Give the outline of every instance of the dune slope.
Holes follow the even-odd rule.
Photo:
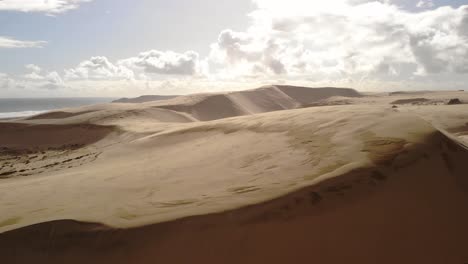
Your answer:
[[[268,86],[256,89],[234,92],[189,95],[185,96],[154,96],[138,98],[134,100],[128,100],[116,101],[112,104],[84,107],[77,109],[67,109],[63,111],[54,111],[27,118],[27,120],[56,120],[67,119],[78,123],[86,121],[101,124],[105,122],[115,124],[125,119],[138,117],[140,121],[173,123],[197,121],[207,121],[239,116],[306,107],[316,102],[337,96],[353,98],[362,97],[356,90],[345,88],[311,88],[291,86]]]
[[[163,263],[392,263],[464,263],[468,257],[466,246],[468,242],[468,216],[466,162],[468,151],[438,133],[433,133],[419,149],[408,150],[406,161],[382,160],[386,164],[378,167],[357,169],[264,203],[221,213],[190,217],[170,222],[130,229],[113,229],[97,224],[89,224],[72,221],[55,221],[5,233],[0,238],[0,254],[9,263],[123,263],[152,263],[156,260]]]
[[[300,108],[308,105],[334,96],[353,97],[360,97],[359,93],[352,89],[342,88],[311,88],[291,86],[269,86],[258,89],[220,94],[211,94],[181,97],[155,105],[155,107],[188,113],[198,120],[203,121],[215,120],[224,118],[283,110]]]

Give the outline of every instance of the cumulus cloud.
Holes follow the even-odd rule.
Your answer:
[[[203,58],[195,51],[181,52],[151,50],[139,53],[133,57],[112,61],[103,56],[93,57],[80,63],[74,68],[56,72],[47,72],[35,65],[27,65],[29,73],[14,79],[10,76],[0,76],[0,85],[54,89],[61,87],[81,87],[87,90],[97,86],[109,92],[115,87],[138,91],[171,90],[171,93],[184,93],[189,86],[190,92],[217,89],[250,88],[268,83],[286,83],[315,86],[349,86],[361,89],[384,87],[398,89],[436,89],[442,86],[452,88],[462,88],[468,79],[468,5],[455,8],[448,6],[433,8],[431,0],[409,1],[412,11],[408,11],[408,0],[335,0],[321,1],[299,0],[252,0],[257,9],[250,14],[250,26],[244,30],[236,31],[225,28],[211,44],[209,56]]]
[[[33,64],[29,64],[24,67],[31,72],[20,76],[11,76],[4,73],[0,73],[0,88],[8,90],[22,90],[26,89],[30,91],[51,90],[56,90],[66,88],[68,87],[61,77],[59,73],[55,71],[46,71],[42,69],[38,66]]]
[[[410,46],[416,61],[420,67],[417,73],[422,75],[449,72],[463,74],[468,73],[468,37],[464,32],[467,26],[468,6],[465,6],[458,9],[454,9],[447,7],[419,14],[413,22],[408,24],[410,40]]]
[[[434,2],[431,0],[420,0],[416,5],[416,7],[421,8],[431,8],[435,6]]]
[[[0,11],[9,11],[32,12],[41,12],[51,14],[56,14],[65,12],[74,9],[78,8],[82,3],[86,2],[90,2],[93,0],[0,0]]]
[[[136,56],[120,60],[114,63],[110,61],[105,56],[96,56],[82,62],[75,68],[65,70],[64,79],[69,80],[148,80],[152,74],[161,76],[164,75],[169,76],[173,75],[180,76],[194,76],[202,72],[202,62],[200,62],[198,53],[192,51],[188,51],[184,53],[178,53],[170,51],[165,52],[154,50],[143,52]]]
[[[138,56],[119,61],[119,64],[129,68],[140,69],[147,73],[153,74],[174,75],[197,75],[200,71],[200,65],[199,54],[193,51],[188,51],[184,53],[178,53],[171,51],[166,51],[166,52],[155,50],[150,50],[139,54]]]
[[[402,9],[393,1],[343,0],[316,1],[294,0],[287,1],[275,0],[252,0],[259,7],[251,14],[252,24],[245,32],[235,32],[229,29],[221,32],[216,43],[212,45],[210,57],[211,68],[220,76],[278,77],[291,79],[324,80],[338,80],[346,78],[362,81],[376,78],[382,80],[407,80],[416,76],[425,76],[437,74],[466,74],[468,67],[468,5],[457,8],[445,7],[413,13]],[[419,6],[430,7],[430,1],[425,1]]]
[[[116,65],[110,62],[106,57],[102,56],[97,56],[89,59],[80,63],[76,68],[65,70],[65,79],[90,79],[94,80],[111,79],[133,79],[134,75],[133,71],[121,65]]]
[[[231,30],[225,30],[219,35],[218,42],[211,45],[211,50],[210,59],[221,68],[225,76],[232,75],[244,75],[249,76],[261,75],[265,76],[272,75],[279,75],[287,73],[284,58],[284,54],[287,43],[281,39],[275,39],[266,37],[258,39],[244,32],[235,32]]]
[[[24,66],[26,67],[25,68],[33,72],[34,73],[40,73],[42,71],[40,67],[34,64],[28,64]]]
[[[0,73],[0,89],[8,89],[12,87],[13,87],[13,81],[8,75],[4,73]]]
[[[54,90],[63,88],[67,87],[65,83],[59,74],[55,71],[47,73],[44,77],[45,83],[41,84],[39,87],[39,88],[44,89]]]
[[[27,64],[29,65],[25,65],[25,68],[31,72],[29,73],[28,73],[23,76],[25,79],[34,80],[43,80],[44,78],[45,77],[41,75],[42,70],[39,66],[32,64]]]
[[[40,48],[44,46],[47,42],[43,41],[27,41],[17,40],[13,38],[0,36],[0,48]]]

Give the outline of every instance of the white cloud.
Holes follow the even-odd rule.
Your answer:
[[[87,91],[132,95],[148,93],[180,93],[249,88],[271,83],[285,83],[314,86],[346,86],[362,89],[434,89],[441,88],[462,89],[468,80],[468,6],[429,8],[430,0],[419,5],[425,8],[415,12],[405,11],[401,6],[402,0],[335,0],[321,1],[299,0],[252,0],[257,7],[250,15],[251,21],[249,27],[243,31],[223,30],[211,46],[210,54],[204,59],[195,51],[180,52],[149,50],[129,58],[113,61],[101,56],[93,57],[80,63],[74,68],[56,72],[47,72],[34,65],[27,65],[29,73],[18,78],[9,76],[0,78],[0,85],[54,89],[66,87],[83,93]],[[417,1],[410,2],[414,11]]]
[[[38,66],[33,64],[24,65],[26,66],[24,67],[32,72],[26,74],[23,76],[25,79],[34,80],[44,80],[44,76],[41,75],[42,69]]]
[[[190,77],[199,76],[205,72],[204,66],[204,62],[200,61],[198,53],[192,51],[188,51],[184,53],[178,53],[170,51],[164,52],[153,50],[143,52],[136,56],[120,60],[114,63],[110,61],[105,56],[96,56],[82,62],[75,68],[65,70],[64,79],[69,81],[90,80],[98,81],[99,80],[125,80],[129,81],[140,80],[148,80],[166,78],[169,76]]]
[[[0,88],[6,88],[10,90],[25,90],[36,93],[41,91],[50,90],[66,94],[71,92],[91,94],[106,97],[105,93],[116,92],[123,94],[132,95],[137,91],[154,93],[154,89],[164,88],[165,90],[178,89],[195,80],[200,79],[205,71],[204,62],[200,61],[197,53],[190,51],[183,53],[153,51],[141,52],[138,56],[120,60],[114,63],[104,56],[93,57],[80,63],[75,68],[63,70],[63,74],[56,71],[47,71],[37,65],[31,64],[25,65],[26,73],[22,75],[12,76],[0,73]],[[126,89],[125,92],[119,89]],[[192,87],[202,87],[196,85]]]
[[[291,80],[341,80],[346,78],[360,82],[377,79],[381,81],[408,80],[417,76],[444,74],[468,74],[468,5],[459,8],[443,7],[419,13],[413,13],[403,10],[392,1],[342,0],[316,1],[294,0],[287,1],[275,0],[252,0],[259,8],[251,14],[252,25],[244,32],[223,31],[212,47],[209,61],[213,72],[222,78],[238,78],[242,76],[252,78],[271,78],[275,76]]]
[[[257,39],[253,36],[243,32],[235,32],[231,30],[225,30],[219,35],[218,42],[211,46],[211,51],[210,58],[223,73],[224,76],[233,75],[231,76],[242,75],[277,75],[286,73],[285,63],[282,59],[283,52],[285,52],[285,41],[280,39],[275,39],[266,37]]]
[[[79,7],[79,5],[85,2],[90,2],[93,0],[0,0],[0,11],[9,11],[32,12],[41,12],[51,14],[56,14],[65,12]]]
[[[121,65],[116,65],[110,62],[106,57],[101,56],[97,56],[89,59],[80,63],[76,68],[65,70],[65,79],[92,79],[96,80],[109,79],[133,79],[134,75],[133,71]]]
[[[0,36],[0,48],[40,48],[48,42],[42,41],[23,41],[8,37]]]
[[[44,89],[52,90],[59,89],[67,87],[65,83],[57,72],[53,71],[48,73],[44,76],[45,82],[46,83],[41,84],[39,88]]]
[[[408,29],[410,37],[410,45],[416,61],[420,67],[418,73],[423,75],[430,74],[435,74],[447,72],[462,74],[468,74],[468,35],[466,29],[468,26],[468,6],[458,8],[454,9],[447,7],[425,12],[417,15],[413,21],[409,21],[408,25]]]
[[[2,89],[3,90],[12,88],[14,85],[13,86],[13,81],[8,75],[4,73],[0,73],[0,89]]]
[[[193,51],[188,51],[184,53],[178,53],[171,51],[164,52],[156,50],[150,50],[139,54],[138,56],[119,61],[118,65],[124,65],[125,67],[142,70],[146,73],[168,75],[195,75],[201,72],[200,66],[199,54]]]
[[[431,0],[420,0],[416,5],[416,7],[421,8],[431,8],[435,6],[434,2]]]
[[[25,68],[30,70],[34,73],[38,73],[41,72],[41,68],[38,66],[34,64],[29,64],[25,65]]]
[[[0,72],[0,89],[5,90],[13,90],[11,91],[20,90],[36,91],[47,90],[57,90],[69,87],[63,80],[58,72],[54,71],[50,72],[43,70],[38,66],[33,64],[29,64],[24,67],[32,72],[21,76],[11,76]]]

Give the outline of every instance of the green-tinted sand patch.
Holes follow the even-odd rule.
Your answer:
[[[4,227],[17,224],[21,219],[21,217],[13,217],[11,218],[10,218],[0,222],[0,228],[3,227]]]

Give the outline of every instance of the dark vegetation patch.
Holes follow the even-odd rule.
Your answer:
[[[413,104],[411,105],[423,104],[431,102],[431,100],[424,98],[412,98],[410,99],[402,99],[391,102],[392,105],[396,105]]]
[[[27,120],[32,120],[51,119],[63,119],[81,115],[94,112],[96,111],[85,111],[72,113],[70,112],[57,111],[55,112],[50,112],[42,114],[36,115],[26,119]]]

